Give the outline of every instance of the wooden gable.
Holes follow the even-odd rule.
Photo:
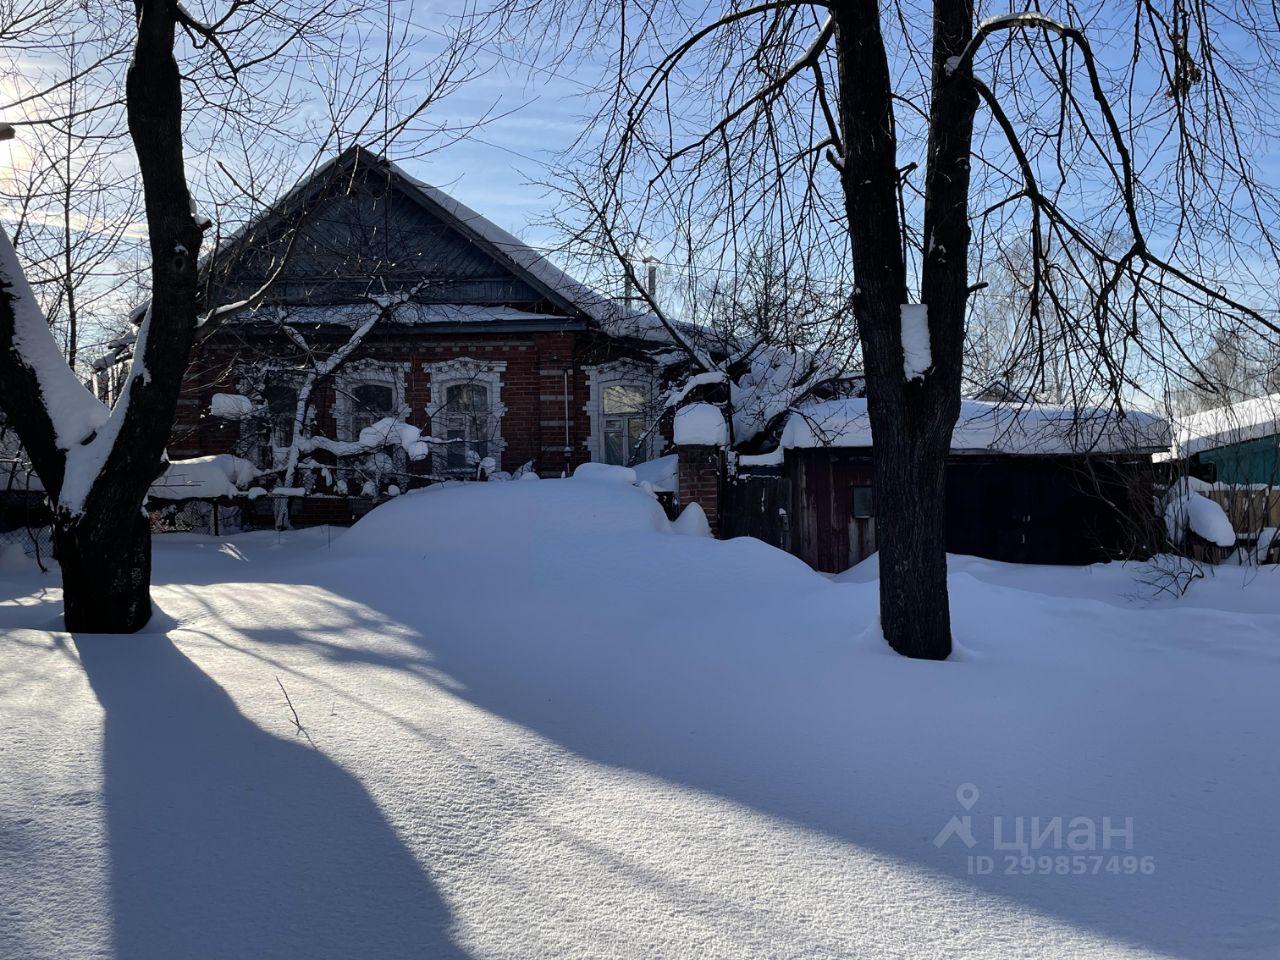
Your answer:
[[[394,170],[360,150],[354,163],[335,163],[279,203],[212,259],[209,303],[223,303],[243,299],[262,287],[284,260],[284,269],[272,288],[266,303],[319,305],[353,303],[385,290],[394,293],[426,283],[413,297],[418,302],[506,306],[533,312],[574,315],[577,311],[444,210],[435,205]]]

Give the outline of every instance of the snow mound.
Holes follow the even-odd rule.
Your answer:
[[[1189,531],[1218,546],[1226,548],[1235,546],[1236,534],[1222,505],[1197,491],[1209,485],[1188,477],[1180,480],[1171,487],[1166,499],[1164,514],[1167,532],[1171,540],[1178,544],[1184,542]]]
[[[648,482],[655,491],[666,492],[675,492],[678,488],[678,457],[675,453],[636,465],[634,470],[639,482]]]
[[[682,535],[711,537],[712,533],[704,511],[700,504],[691,501],[682,511],[672,524],[672,532]]]
[[[723,412],[719,407],[708,403],[694,403],[681,408],[676,412],[674,420],[674,442],[678,445],[695,445],[722,446],[728,443],[728,431]]]
[[[210,411],[213,417],[230,420],[242,420],[252,416],[254,409],[253,401],[248,397],[239,394],[217,393],[212,396]]]
[[[635,484],[637,480],[637,472],[632,468],[595,462],[586,462],[576,468],[573,475],[573,479],[613,482],[625,484]]]
[[[404,494],[375,508],[344,534],[336,547],[349,552],[412,551],[422,553],[449,550],[479,552],[510,550],[513,545],[640,533],[666,533],[671,526],[657,500],[637,487],[620,483],[583,483],[568,479],[551,479],[533,483],[468,483],[442,484]]]

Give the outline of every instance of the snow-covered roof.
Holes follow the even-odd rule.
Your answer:
[[[1280,434],[1280,392],[1178,418],[1175,422],[1175,454],[1179,457],[1187,457],[1206,450]]]
[[[387,161],[387,166],[412,190],[416,191],[512,263],[562,300],[567,301],[598,322],[604,323],[618,319],[624,312],[615,301],[571,277],[553,263],[546,256],[440,189],[411,176],[395,163]]]
[[[413,177],[398,165],[362,147],[355,147],[321,165],[269,207],[226,237],[205,261],[227,254],[249,236],[255,226],[300,202],[315,189],[333,177],[335,170],[351,167],[381,168],[390,172],[404,192],[430,210],[445,217],[500,259],[504,260],[521,276],[571,313],[579,314],[603,325],[620,324],[648,330],[651,325],[644,320],[646,316],[574,279],[558,267],[546,256],[439,188]],[[506,320],[548,319],[547,315],[507,309]],[[489,317],[454,315],[443,320],[496,319]],[[433,318],[415,322],[439,322]]]
[[[558,314],[537,313],[501,306],[442,303],[419,303],[410,301],[396,305],[381,323],[406,326],[432,324],[522,323],[526,322],[571,323],[573,318]],[[380,309],[376,303],[365,303],[285,306],[269,303],[242,315],[241,322],[263,321],[274,324],[281,320],[293,326],[330,326],[357,327]]]
[[[963,400],[950,447],[954,453],[1054,454],[1073,453],[1144,453],[1167,449],[1170,431],[1164,419],[1134,410],[1124,414],[1105,408],[1078,408],[1033,404],[1016,404]],[[792,411],[783,432],[781,446],[790,449],[829,447],[869,447],[873,446],[866,398],[851,398],[807,403]]]

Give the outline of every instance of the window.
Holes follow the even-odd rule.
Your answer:
[[[402,419],[408,416],[410,410],[404,405],[406,365],[371,358],[344,364],[337,373],[334,386],[333,420],[337,441],[357,441],[362,430],[386,418]]]
[[[446,468],[451,471],[466,471],[489,455],[489,436],[490,410],[489,391],[485,385],[476,383],[454,384],[446,388],[444,418],[446,432],[445,439],[449,440],[446,457]]]
[[[258,457],[260,466],[264,468],[275,467],[275,450],[290,447],[293,441],[298,395],[297,387],[289,383],[276,381],[267,383],[263,390],[263,398],[268,412],[267,423],[263,431]]]
[[[660,384],[656,369],[652,364],[630,359],[619,359],[596,366],[586,366],[588,396],[585,411],[589,416],[590,434],[586,444],[592,460],[617,465],[631,465],[649,460],[664,444],[660,431]]]
[[[349,431],[352,439],[358,439],[362,430],[387,417],[395,417],[397,413],[394,388],[390,383],[370,382],[356,384],[350,391],[350,416]]]
[[[851,502],[851,517],[859,519],[874,517],[872,489],[870,485],[860,485],[852,485]]]
[[[604,387],[602,403],[603,423],[603,458],[606,463],[625,466],[646,459],[646,446],[648,426],[644,410],[646,395],[644,390],[639,386],[618,384]]]
[[[502,436],[502,423],[506,408],[502,401],[502,378],[507,364],[503,361],[483,360],[467,357],[456,357],[450,360],[424,363],[423,369],[429,377],[430,405],[426,411],[431,419],[431,432],[438,439],[453,441],[434,446],[433,467],[437,473],[473,478],[479,461],[490,458],[496,471],[501,470],[505,442]]]

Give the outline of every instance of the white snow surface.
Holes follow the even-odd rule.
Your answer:
[[[678,454],[670,454],[665,456],[641,463],[632,468],[636,475],[638,482],[648,482],[653,490],[661,492],[676,492],[678,488]]]
[[[1234,546],[1237,538],[1227,513],[1219,503],[1203,494],[1214,486],[1192,477],[1182,477],[1165,493],[1164,514],[1167,531],[1171,540],[1180,544],[1184,542],[1188,532],[1192,532],[1212,543],[1224,548]]]
[[[242,494],[261,472],[252,462],[227,453],[190,459],[171,461],[160,478],[149,488],[149,495],[156,498],[170,499],[234,497]]]
[[[910,662],[887,651],[876,628],[876,558],[832,579],[755,540],[675,536],[654,499],[627,483],[448,484],[392,499],[350,529],[155,539],[156,620],[137,637],[61,633],[58,582],[30,570],[0,574],[0,874],[2,958],[801,958],[1020,959],[1274,958],[1280,950],[1276,733],[1280,723],[1280,569],[1224,569],[1178,598],[1146,589],[1151,567],[1017,567],[951,557],[949,585],[958,651],[949,663]],[[1129,832],[1106,849],[1034,849],[1029,861],[995,846],[997,816],[1003,840],[1045,832],[1055,816]],[[1057,857],[1077,856],[1085,872],[1058,874]],[[967,816],[972,849],[946,829]],[[969,856],[991,856],[991,873],[970,873]]]
[[[705,512],[698,502],[690,502],[685,506],[677,517],[672,523],[672,532],[687,536],[700,536],[711,537],[712,533]]]
[[[928,324],[928,305],[918,304],[902,304],[901,309],[901,339],[903,352],[904,376],[907,381],[922,379],[933,364],[931,350],[931,342]]]
[[[254,412],[254,404],[251,398],[239,394],[215,393],[211,399],[210,412],[212,416],[229,420],[241,420],[252,416]]]
[[[675,414],[673,429],[674,442],[677,446],[690,445],[723,446],[728,443],[728,427],[723,410],[714,404],[706,403],[692,403],[678,409]]]
[[[638,474],[634,468],[597,462],[585,462],[574,469],[573,478],[578,480],[599,481],[632,485],[638,482]]]
[[[1154,415],[1131,410],[1122,415],[1113,409],[963,400],[951,444],[952,452],[992,452],[1020,454],[1147,452],[1168,447],[1168,424]],[[781,444],[784,448],[844,447],[872,447],[871,425],[865,397],[805,403],[793,410],[784,429]]]

